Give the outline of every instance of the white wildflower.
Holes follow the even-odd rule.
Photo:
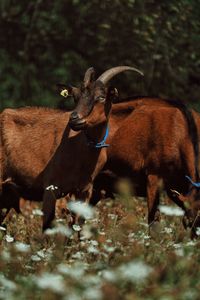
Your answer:
[[[188,242],[185,244],[188,246],[195,246],[196,245],[196,241],[194,240],[192,240]]]
[[[169,216],[182,216],[184,215],[184,211],[181,208],[177,207],[164,205],[160,205],[159,208],[161,213],[162,213]]]
[[[57,274],[45,273],[44,272],[41,276],[35,279],[37,286],[42,289],[47,289],[52,290],[52,291],[60,294],[64,294],[66,291],[64,281],[61,275]]]
[[[51,186],[46,187],[46,190],[50,190],[53,191],[58,189],[58,187],[54,185],[49,185]]]
[[[172,241],[168,241],[167,244],[168,247],[173,247],[174,246],[174,242]]]
[[[89,286],[95,287],[93,286],[98,286],[102,283],[102,279],[97,275],[95,276],[94,274],[90,275],[88,274],[85,278],[84,276],[85,281],[84,279],[84,286],[87,287],[91,287]]]
[[[102,299],[102,293],[100,287],[90,287],[86,289],[83,293],[83,298],[90,300],[94,300],[92,299],[98,300]]]
[[[119,275],[122,279],[128,280],[132,282],[140,282],[146,279],[151,272],[152,272],[152,268],[141,261],[133,261],[119,267],[118,269]]]
[[[0,282],[2,285],[4,289],[9,290],[15,290],[16,288],[16,284],[10,280],[4,277],[4,275],[0,274]]]
[[[41,261],[41,258],[37,255],[32,255],[31,258],[32,261],[37,262]]]
[[[15,247],[17,251],[24,253],[29,251],[30,249],[30,245],[20,242],[16,242]]]
[[[115,251],[116,247],[108,246],[109,245],[104,245],[105,252],[106,251],[109,253],[111,253]]]
[[[47,251],[44,249],[37,251],[37,256],[38,256],[43,259],[46,258],[47,254],[45,252]]]
[[[196,233],[199,237],[200,235],[200,227],[197,227],[196,229]]]
[[[109,213],[108,216],[110,218],[113,220],[117,218],[117,215]]]
[[[107,243],[112,243],[112,240],[111,239],[107,239],[106,242]]]
[[[82,278],[84,274],[85,270],[85,267],[81,264],[73,265],[73,267],[63,264],[61,264],[57,266],[58,270],[58,271],[64,275],[66,275],[72,278],[77,279],[77,280]]]
[[[2,226],[0,226],[0,230],[2,231],[6,231],[6,228]]]
[[[183,248],[178,248],[180,249],[177,249],[174,251],[177,256],[179,256],[183,257],[184,256],[184,252]]]
[[[33,209],[32,212],[33,215],[36,216],[43,216],[43,213],[41,209]]]
[[[10,243],[14,241],[14,238],[11,236],[7,234],[5,237],[5,240],[9,243]]]
[[[72,255],[73,260],[74,259],[82,259],[84,257],[85,253],[80,251],[77,252]]]
[[[173,246],[175,249],[178,249],[182,248],[182,245],[178,243],[174,243]]]
[[[101,235],[106,235],[104,231],[99,231],[98,233]]]
[[[62,299],[66,300],[70,300],[68,299],[73,300],[82,300],[82,298],[83,300],[82,295],[76,294],[76,292],[74,292],[67,295],[67,296]]]
[[[68,203],[68,207],[70,211],[74,212],[74,213],[79,215],[83,217],[83,218],[87,220],[87,219],[91,219],[94,215],[94,211],[93,207],[89,205],[86,203],[79,201],[72,201]]]
[[[164,231],[162,232],[169,233],[167,234],[172,233],[172,228],[166,227],[162,230]]]
[[[129,241],[132,242],[134,241],[136,237],[135,233],[129,233],[128,236]]]
[[[89,243],[94,246],[98,246],[99,242],[98,244],[98,241],[94,240],[90,240]]]
[[[99,219],[98,218],[94,218],[90,221],[94,224],[98,224],[99,223]],[[97,216],[97,213],[96,214]]]
[[[91,245],[87,248],[88,253],[94,254],[98,255],[96,254],[99,254],[99,251],[95,246]]]
[[[63,223],[64,219],[60,218],[55,220],[57,224],[58,223]]]
[[[62,234],[63,236],[70,237],[72,233],[72,232],[68,227],[61,224],[60,224],[56,227],[51,229],[47,229],[45,232],[45,234],[49,235]]]
[[[82,229],[80,225],[76,224],[73,224],[72,226],[73,230],[77,232],[81,231],[81,229]]]
[[[104,279],[111,282],[115,282],[117,280],[117,276],[115,272],[108,270],[103,270],[101,275],[103,278]]]

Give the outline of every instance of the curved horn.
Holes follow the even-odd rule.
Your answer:
[[[105,84],[110,80],[116,75],[122,72],[127,71],[134,71],[138,73],[143,76],[145,75],[139,70],[133,67],[125,66],[117,66],[119,67],[114,67],[110,69],[109,69],[102,74],[97,80],[98,80]]]
[[[93,81],[94,79],[95,72],[93,67],[92,67],[88,69],[87,70],[85,73],[83,83],[84,81],[84,87],[87,87],[92,79]]]

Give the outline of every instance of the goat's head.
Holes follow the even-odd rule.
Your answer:
[[[71,113],[69,123],[70,128],[76,131],[81,130],[98,125],[107,121],[111,108],[113,99],[117,97],[117,91],[115,88],[107,87],[108,82],[116,75],[120,73],[128,70],[137,72],[143,75],[140,71],[134,68],[126,66],[118,66],[110,69],[106,71],[95,81],[95,73],[93,68],[90,68],[86,71],[83,82],[80,88],[70,87],[65,90],[66,95],[72,95],[76,104],[75,109]]]
[[[200,228],[200,190],[195,188],[193,188],[188,195],[184,196],[182,194],[175,190],[171,190],[173,194],[173,196],[184,203],[185,209],[185,214],[183,218],[183,224],[185,228],[191,228],[191,237],[193,238],[197,237],[197,228]]]

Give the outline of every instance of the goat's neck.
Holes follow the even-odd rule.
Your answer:
[[[85,134],[88,140],[90,140],[96,143],[97,143],[101,142],[105,135],[107,126],[107,120],[106,122],[99,124],[93,127],[87,128],[85,132]]]

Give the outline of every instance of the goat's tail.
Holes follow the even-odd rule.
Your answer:
[[[184,116],[187,122],[189,135],[193,146],[195,159],[195,181],[198,182],[199,182],[200,177],[199,176],[198,163],[199,165],[199,139],[197,126],[192,112],[191,110],[187,108],[187,107],[183,102],[179,101],[171,100],[173,101],[170,101],[172,105],[180,109]]]

